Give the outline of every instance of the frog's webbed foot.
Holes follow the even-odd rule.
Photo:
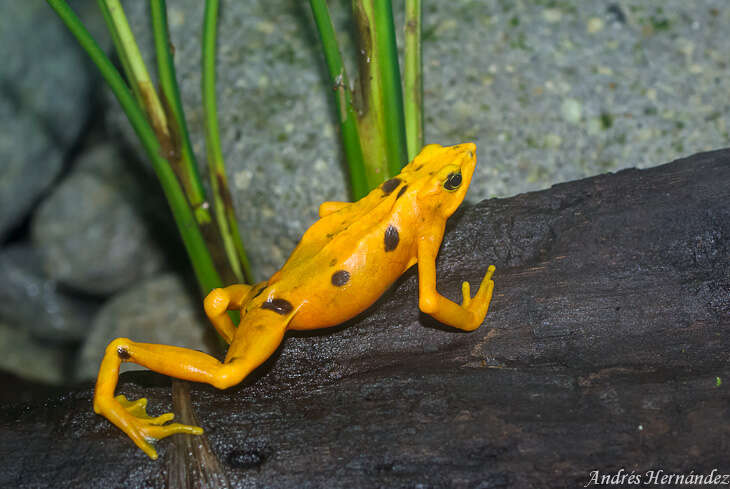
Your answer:
[[[119,395],[109,401],[95,403],[95,411],[105,416],[126,433],[140,449],[141,449],[152,459],[157,459],[157,453],[150,443],[177,433],[185,433],[198,435],[203,433],[203,429],[199,427],[177,423],[165,424],[174,418],[174,413],[166,413],[156,417],[149,416],[146,411],[147,399],[143,398],[133,401],[127,400],[125,396]]]

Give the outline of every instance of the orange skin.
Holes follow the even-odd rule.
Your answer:
[[[384,183],[357,202],[324,202],[319,209],[320,219],[309,228],[283,267],[267,281],[252,286],[240,284],[213,290],[204,301],[205,311],[217,331],[230,346],[223,362],[205,353],[173,346],[137,343],[123,337],[112,341],[107,348],[99,370],[93,408],[121,429],[153,460],[158,456],[149,442],[177,433],[202,434],[202,428],[177,423],[165,424],[175,416],[171,412],[152,419],[146,413],[146,398],[128,402],[124,396],[114,397],[121,361],[133,362],[160,373],[185,380],[208,383],[222,389],[238,384],[276,350],[288,329],[305,330],[334,326],[350,319],[370,306],[411,266],[418,263],[419,308],[445,324],[468,331],[478,328],[484,320],[492,295],[494,266],[489,267],[475,296],[471,298],[469,282],[462,283],[463,303],[458,304],[440,295],[436,289],[435,259],[442,240],[446,221],[464,200],[476,163],[475,144],[468,143],[449,147],[429,145],[396,177]],[[242,319],[237,329],[227,314],[227,310],[240,310]]]

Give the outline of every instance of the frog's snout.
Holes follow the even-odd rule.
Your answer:
[[[464,152],[469,159],[476,159],[476,144],[471,142],[467,143],[465,143],[460,145],[460,147]]]
[[[462,161],[460,165],[461,167],[462,173],[466,179],[466,183],[468,184],[475,167],[476,163],[476,145],[470,142],[459,145],[458,148],[462,156]]]

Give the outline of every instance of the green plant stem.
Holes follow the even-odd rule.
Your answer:
[[[161,148],[154,131],[119,73],[64,0],[47,0],[48,4],[53,8],[82,46],[99,70],[121,105],[147,153],[158,177],[189,256],[202,291],[205,295],[214,288],[220,287],[222,283],[186,198],[168,162],[160,153]]]
[[[384,139],[388,158],[388,168],[391,176],[397,175],[407,161],[406,139],[403,106],[402,86],[396,40],[396,35],[391,4],[391,0],[373,0],[376,50],[375,55],[383,58],[384,62],[380,64],[383,96],[384,127],[385,133]]]
[[[123,45],[116,28],[109,9],[103,0],[98,0],[98,5],[101,11],[111,37],[124,72],[128,80],[133,80],[133,71]],[[135,83],[130,83],[130,86],[135,97],[139,105],[143,107],[144,100],[137,84]]]
[[[418,154],[423,145],[423,93],[422,70],[422,49],[421,45],[422,15],[421,0],[405,0],[405,43],[404,56],[405,60],[404,79],[404,111],[408,158],[409,162]]]
[[[207,224],[211,222],[211,217],[206,205],[205,194],[189,135],[180,96],[179,88],[177,83],[171,43],[168,30],[165,0],[150,0],[150,8],[156,53],[159,82],[165,108],[168,115],[168,124],[171,130],[171,145],[167,156],[182,184],[199,224]]]
[[[390,0],[353,0],[353,10],[359,35],[359,60],[362,97],[358,108],[359,116],[358,123],[366,165],[374,170],[375,174],[369,171],[369,180],[372,186],[399,172],[407,157],[401,82],[391,4]]]
[[[203,100],[205,115],[205,129],[207,156],[213,196],[214,207],[219,230],[230,265],[239,280],[251,284],[254,280],[248,259],[241,239],[235,214],[235,210],[225,171],[221,147],[217,117],[216,88],[216,43],[218,8],[219,4],[218,0],[206,0],[204,19],[202,60],[203,67],[202,86]]]
[[[151,80],[121,4],[118,0],[98,0],[99,4],[117,47],[123,60],[123,66],[127,72],[127,76],[140,104],[146,111],[153,128],[157,134],[160,141],[164,141],[170,137],[167,118],[154,86]]]
[[[376,185],[370,185],[367,175],[361,137],[358,126],[357,117],[352,101],[352,95],[349,89],[349,83],[326,2],[325,0],[310,0],[310,4],[317,29],[319,33],[335,97],[342,135],[343,144],[349,171],[353,199],[357,200],[366,195],[370,189]]]

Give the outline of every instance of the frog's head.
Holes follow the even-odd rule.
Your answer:
[[[476,146],[473,142],[458,145],[445,147],[437,144],[426,145],[422,150],[404,170],[409,182],[419,182],[417,202],[421,211],[430,212],[446,217],[450,216],[456,210],[463,200],[468,189],[476,164]]]

